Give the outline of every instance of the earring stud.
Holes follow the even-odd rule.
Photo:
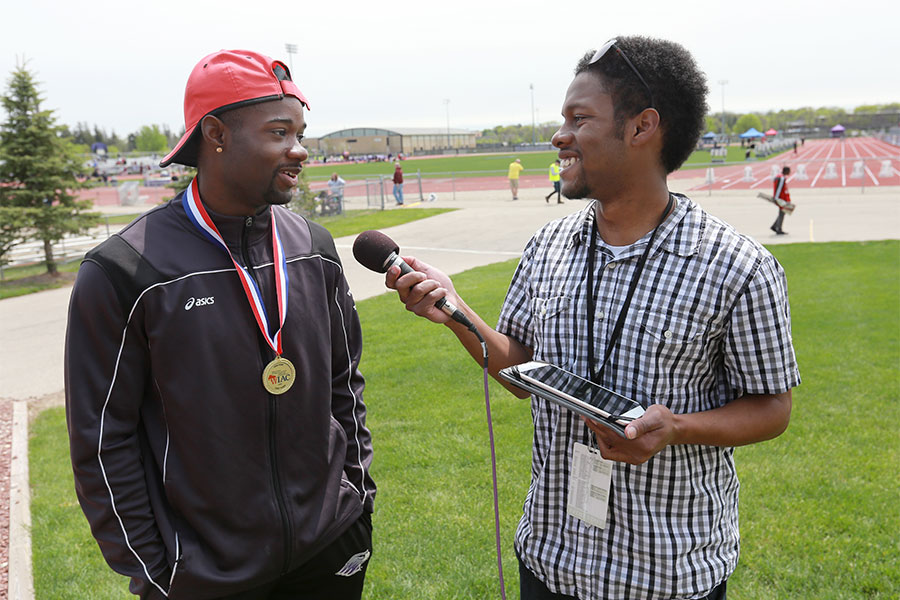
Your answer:
[[[216,148],[216,152],[219,153],[221,153],[223,150],[221,146],[220,146]]]

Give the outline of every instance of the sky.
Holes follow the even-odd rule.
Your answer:
[[[708,0],[536,1],[333,0],[308,2],[169,0],[150,2],[8,0],[2,5],[3,31],[0,35],[0,72],[4,93],[10,72],[23,61],[39,82],[45,108],[54,109],[59,124],[87,123],[124,136],[149,124],[166,125],[175,133],[183,128],[183,87],[192,68],[204,56],[221,49],[251,49],[291,65],[294,80],[310,101],[307,136],[317,136],[348,127],[422,127],[480,129],[507,124],[556,121],[577,60],[587,51],[616,36],[640,34],[674,40],[689,49],[708,78],[710,111],[744,112],[827,106],[849,109],[862,104],[900,102],[900,3],[895,0],[819,1],[798,0],[712,1]],[[297,54],[288,55],[285,44],[296,44]]]

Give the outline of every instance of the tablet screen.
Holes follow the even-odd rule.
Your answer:
[[[636,402],[609,389],[605,388],[553,365],[544,365],[533,368],[524,368],[519,371],[522,378],[536,385],[550,389],[570,399],[587,403],[610,416],[635,418],[643,413],[641,406]]]

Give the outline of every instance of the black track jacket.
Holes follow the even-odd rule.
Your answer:
[[[289,280],[289,305],[283,332],[283,354],[298,371],[293,387],[281,396],[269,395],[262,385],[262,371],[274,355],[260,332],[231,261],[222,249],[203,237],[186,216],[180,196],[141,217],[89,253],[80,268],[71,298],[66,343],[66,403],[71,455],[78,498],[107,562],[116,571],[132,578],[132,591],[155,597],[203,599],[234,593],[265,583],[300,565],[337,537],[365,511],[372,512],[375,486],[369,474],[373,451],[362,397],[364,381],[358,369],[362,343],[358,316],[332,239],[326,230],[281,207],[274,208],[285,250]],[[252,218],[210,214],[238,263],[252,267],[272,323],[278,323],[272,260],[271,220],[268,207]]]

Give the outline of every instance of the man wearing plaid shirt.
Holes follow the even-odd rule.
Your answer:
[[[458,297],[448,276],[413,257],[404,257],[415,271],[402,277],[394,266],[385,278],[411,312],[449,326],[479,363],[483,353],[475,337],[433,305],[443,295],[467,314],[488,341],[491,372],[533,359],[555,364],[641,402],[647,413],[627,425],[624,436],[533,395],[534,429],[532,479],[515,539],[523,599],[724,599],[726,582],[736,565],[739,553],[738,484],[733,459],[734,447],[775,438],[788,427],[792,390],[800,381],[792,346],[786,280],[780,265],[761,245],[708,214],[688,198],[668,191],[665,178],[688,158],[705,124],[707,83],[688,52],[676,43],[632,36],[611,41],[579,62],[563,106],[563,124],[552,139],[562,163],[562,192],[566,197],[592,199],[583,210],[544,226],[526,246],[494,331]],[[571,510],[570,478],[576,453],[609,472],[603,510],[589,517]],[[500,380],[519,396],[526,394]]]

